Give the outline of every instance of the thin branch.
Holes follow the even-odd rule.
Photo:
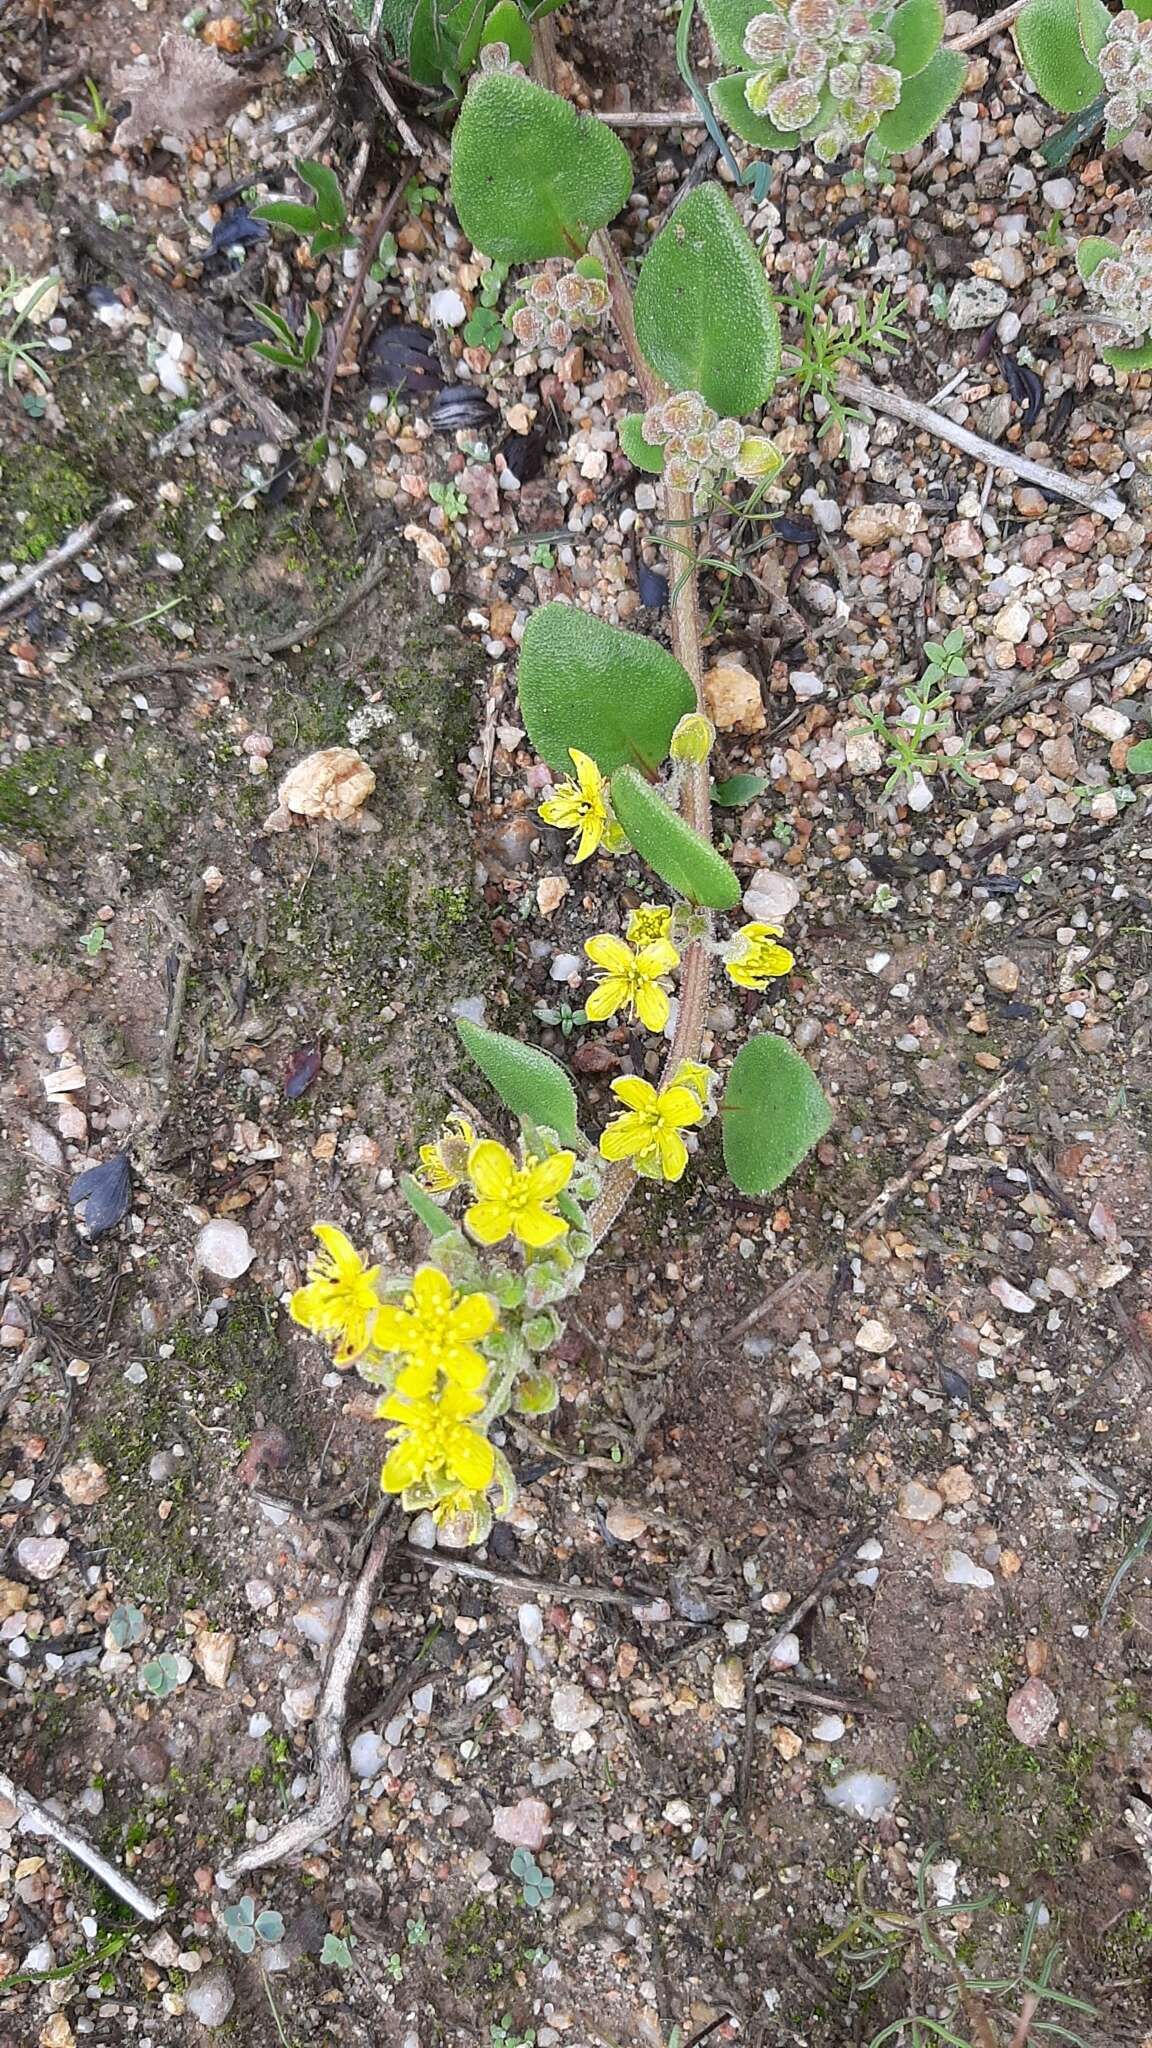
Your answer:
[[[681,128],[707,128],[698,107],[689,109],[597,113],[598,120],[608,127],[626,131],[630,129],[665,130]]]
[[[188,984],[195,947],[195,935],[206,892],[204,881],[198,877],[190,893],[185,929],[181,937],[179,957],[158,1068],[157,1087],[166,1099],[170,1092],[174,1066],[182,1028]]]
[[[92,546],[105,530],[135,508],[134,500],[121,496],[112,500],[91,520],[74,530],[58,548],[30,568],[20,577],[0,590],[0,613],[6,612],[18,603],[47,576],[62,567]]]
[[[944,48],[963,53],[978,46],[1011,27],[1024,8],[1028,0],[1012,0],[1009,4],[962,35],[944,42]]]
[[[153,1923],[160,1922],[168,1908],[144,1892],[128,1877],[106,1859],[86,1838],[34,1798],[0,1770],[0,1795],[15,1806],[28,1831],[47,1836],[96,1876],[103,1885],[141,1918]]]
[[[1124,515],[1127,509],[1122,499],[1102,483],[1090,484],[1032,460],[1016,452],[1013,448],[987,441],[920,402],[901,393],[842,374],[838,388],[844,398],[903,421],[960,450],[991,469],[1007,469],[1046,492],[1071,500],[1112,521]]]
[[[254,1843],[217,1872],[217,1884],[225,1889],[244,1875],[301,1854],[316,1841],[330,1834],[343,1820],[350,1801],[351,1781],[345,1734],[350,1683],[362,1648],[378,1584],[393,1536],[389,1518],[382,1523],[371,1542],[363,1568],[347,1602],[338,1636],[334,1643],[314,1725],[313,1753],[316,1761],[315,1796],[307,1811],[286,1821],[263,1842]]]
[[[585,1604],[615,1606],[634,1613],[645,1613],[655,1599],[664,1597],[654,1592],[632,1595],[613,1588],[547,1579],[481,1565],[442,1551],[430,1551],[406,1542],[398,1547],[403,1556],[432,1570],[443,1570],[463,1579],[495,1585],[515,1591],[523,1598],[532,1595],[558,1599],[572,1605]]]
[[[319,429],[319,435],[326,435],[336,377],[372,265],[376,260],[384,236],[400,204],[413,163],[406,158],[398,167],[394,186],[382,208],[363,251],[360,266],[352,286],[341,321],[332,345],[325,379]]]
[[[14,122],[32,110],[45,99],[68,88],[85,74],[85,61],[77,61],[65,69],[50,75],[0,111],[0,126]]]

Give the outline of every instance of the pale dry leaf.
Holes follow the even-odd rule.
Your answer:
[[[112,74],[114,88],[132,100],[131,113],[116,129],[115,144],[120,148],[146,144],[155,134],[189,142],[207,133],[217,133],[248,98],[249,88],[244,78],[224,64],[216,51],[189,37],[169,34],[162,37],[155,57],[141,56]]]

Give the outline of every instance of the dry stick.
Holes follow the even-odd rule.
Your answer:
[[[392,1538],[391,1520],[385,1520],[375,1534],[359,1577],[348,1600],[333,1650],[316,1714],[313,1751],[316,1762],[316,1796],[308,1811],[285,1822],[270,1837],[242,1851],[217,1874],[217,1884],[226,1888],[243,1875],[300,1854],[314,1842],[332,1832],[342,1822],[350,1802],[351,1778],[345,1739],[349,1686],[360,1654],[378,1584]]]
[[[848,1223],[843,1234],[846,1243],[885,1212],[942,1153],[997,1101],[1014,1080],[1022,1075],[1064,1035],[1065,1026],[1061,1023],[1047,1033],[1031,1051],[1000,1076],[993,1086],[943,1131],[937,1134],[919,1154],[907,1171],[890,1184]],[[815,1276],[819,1268],[813,1264],[802,1268],[780,1287],[766,1297],[725,1333],[724,1342],[734,1342],[757,1324],[770,1311],[778,1311]]]
[[[398,1547],[403,1556],[432,1570],[443,1570],[465,1579],[504,1587],[524,1595],[533,1594],[560,1599],[569,1604],[613,1605],[643,1616],[660,1594],[630,1595],[612,1588],[544,1579],[514,1572],[505,1572],[439,1551],[427,1551],[408,1542]]]
[[[7,611],[19,602],[45,577],[60,568],[92,546],[105,530],[135,508],[134,501],[122,496],[112,500],[91,520],[73,531],[60,546],[0,592],[0,613]]]
[[[251,381],[238,353],[228,345],[222,329],[197,306],[188,292],[177,292],[162,282],[128,252],[123,236],[113,233],[74,210],[67,209],[67,227],[78,245],[109,271],[119,275],[132,286],[138,297],[172,329],[191,338],[200,352],[206,367],[229,385],[271,440],[287,445],[296,439],[297,427],[285,412]]]
[[[43,100],[60,91],[67,89],[85,73],[85,62],[79,61],[65,69],[49,76],[0,111],[0,126],[16,121],[32,110]]]
[[[837,1583],[854,1561],[865,1536],[865,1525],[859,1525],[850,1534],[840,1554],[819,1576],[807,1593],[796,1603],[766,1645],[757,1653],[747,1677],[745,1691],[745,1720],[737,1797],[738,1811],[745,1812],[750,1796],[755,1753],[756,1715],[756,1695],[763,1671],[784,1638],[793,1632],[831,1586]]]
[[[166,1098],[170,1093],[174,1066],[181,1033],[189,980],[195,947],[195,935],[207,888],[202,879],[198,878],[190,893],[185,930],[181,937],[179,958],[158,1069],[157,1086]]]
[[[0,1771],[0,1795],[16,1807],[22,1819],[31,1824],[28,1831],[48,1836],[97,1877],[102,1884],[142,1919],[155,1923],[163,1918],[167,1908],[138,1888],[133,1881],[107,1860],[88,1840]]]
[[[1047,492],[1067,498],[1110,520],[1121,518],[1127,509],[1122,499],[1102,484],[1092,485],[1035,462],[1011,448],[989,442],[918,401],[891,390],[847,375],[840,377],[838,391],[846,399],[901,420],[928,433],[994,469],[1004,467]]]
[[[944,43],[944,48],[959,52],[964,52],[980,45],[1011,26],[1023,10],[1027,0],[1012,0],[1009,4],[964,34]]]
[[[410,159],[405,159],[398,167],[395,184],[380,213],[364,250],[359,270],[353,283],[341,322],[333,343],[325,380],[319,429],[319,435],[326,435],[336,377],[371,268],[376,259],[383,237],[395,215],[403,195],[412,163]]]

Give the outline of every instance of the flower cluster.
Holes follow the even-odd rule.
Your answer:
[[[728,470],[748,479],[770,478],[779,471],[783,459],[768,437],[747,434],[738,419],[719,417],[698,392],[685,389],[650,407],[643,417],[641,430],[648,445],[664,449],[664,479],[670,488],[694,493],[704,479]]]
[[[1111,137],[1118,139],[1129,132],[1152,103],[1152,20],[1142,20],[1131,10],[1125,9],[1111,18],[1105,39],[1096,61],[1105,86],[1110,96],[1105,103],[1105,116]]]
[[[792,0],[786,11],[768,11],[754,16],[745,30],[743,48],[753,70],[745,83],[745,97],[751,110],[785,133],[814,130],[814,152],[823,162],[831,162],[851,144],[868,138],[884,114],[899,104],[903,78],[891,61],[895,47],[890,31],[896,0],[869,5],[866,0]]]
[[[1130,231],[1114,256],[1105,258],[1087,280],[1087,290],[1100,302],[1102,310],[1137,341],[1152,334],[1152,229],[1137,228]]]
[[[571,343],[573,329],[579,326],[591,327],[601,319],[609,304],[608,288],[602,277],[585,275],[558,259],[550,259],[526,284],[524,302],[513,314],[511,324],[517,340],[527,347],[547,346],[559,352]]]

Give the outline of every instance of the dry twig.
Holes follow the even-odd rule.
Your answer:
[[[340,324],[332,344],[325,379],[319,428],[319,435],[326,435],[336,377],[372,265],[376,260],[383,237],[398,209],[413,165],[410,160],[404,160],[398,167],[393,188],[382,208],[363,251],[359,269],[352,285]]]
[[[570,1605],[589,1604],[615,1606],[643,1615],[660,1595],[653,1592],[630,1594],[612,1588],[550,1580],[510,1571],[503,1571],[440,1551],[428,1551],[407,1542],[398,1548],[406,1558],[433,1570],[444,1570],[464,1579],[501,1586],[518,1592],[522,1597],[543,1596],[561,1600]]]
[[[74,530],[60,546],[31,567],[21,576],[0,591],[0,613],[10,610],[42,580],[62,567],[92,546],[105,530],[135,508],[132,499],[122,496],[112,500],[91,520]]]
[[[46,77],[0,111],[0,125],[11,123],[21,118],[44,100],[56,93],[67,89],[83,76],[85,71],[85,61],[77,61],[65,69]]]
[[[978,46],[1011,27],[1023,9],[1027,0],[1010,0],[1010,4],[1004,7],[961,36],[945,41],[944,48],[963,53]]]
[[[165,1905],[153,1899],[104,1857],[88,1840],[0,1771],[0,1795],[15,1806],[28,1831],[47,1836],[96,1876],[103,1885],[140,1917],[152,1923],[160,1922],[167,1910]]]

